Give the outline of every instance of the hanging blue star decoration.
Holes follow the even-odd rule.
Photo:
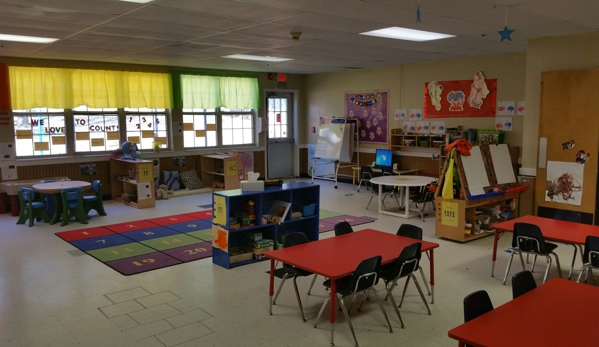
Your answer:
[[[513,30],[509,30],[507,26],[505,26],[503,30],[498,32],[501,36],[501,41],[499,42],[502,42],[506,39],[510,41],[512,41],[510,35],[515,31]]]
[[[420,14],[420,9],[418,4],[417,13],[416,11],[417,17],[417,22],[420,23],[421,23]]]

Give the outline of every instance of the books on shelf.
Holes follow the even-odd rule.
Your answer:
[[[278,200],[275,200],[268,214],[270,216],[276,216],[278,221],[284,221],[286,216],[290,209],[291,205],[291,203]]]

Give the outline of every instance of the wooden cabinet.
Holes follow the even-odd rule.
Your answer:
[[[420,149],[425,148],[430,149],[438,154],[442,154],[442,148],[447,145],[447,135],[417,134],[404,134],[400,128],[395,129],[391,129],[390,148],[392,150],[407,150],[416,148]]]
[[[125,159],[110,159],[111,192],[111,196],[113,200],[124,203],[130,206],[138,208],[146,208],[155,206],[155,193],[153,177],[153,162],[148,160],[136,160],[136,161]]]
[[[204,186],[227,190],[240,188],[240,181],[246,178],[246,174],[240,158],[236,156],[214,154],[200,155],[201,177]],[[216,185],[215,182],[221,182]]]
[[[213,248],[213,263],[228,269],[259,261],[266,260],[266,258],[259,259],[252,253],[245,258],[237,252],[233,251],[246,244],[245,240],[249,233],[257,232],[261,233],[263,239],[269,239],[274,241],[273,249],[277,249],[283,235],[293,232],[304,232],[310,241],[319,240],[319,185],[315,185],[308,182],[293,182],[284,184],[280,187],[267,187],[264,191],[244,192],[239,189],[214,192],[213,197],[214,214],[213,225],[213,241],[219,245]],[[262,219],[262,215],[268,215],[276,201],[290,203],[290,210],[282,221],[274,223]],[[248,226],[238,226],[239,214],[247,214],[247,219]],[[301,218],[292,212],[298,210],[303,212]]]

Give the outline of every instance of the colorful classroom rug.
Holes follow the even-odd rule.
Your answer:
[[[70,231],[57,232],[56,235],[80,250],[86,253],[120,273],[126,276],[205,258],[212,256],[212,209],[208,210],[156,218]],[[358,217],[320,209],[319,233],[333,230],[335,224],[344,221],[349,222],[352,226],[371,222],[376,219],[369,217]]]
[[[205,210],[196,212],[104,226],[56,233],[57,236],[124,275],[131,275],[212,256],[212,210]]]

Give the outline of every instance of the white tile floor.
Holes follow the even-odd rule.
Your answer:
[[[53,234],[59,231],[79,229],[84,226],[75,222],[63,227],[35,223],[34,227],[15,225],[17,218],[4,213],[0,219],[0,346],[128,346],[327,346],[329,341],[329,323],[321,323],[316,330],[311,326],[327,293],[318,282],[311,296],[306,295],[311,278],[298,279],[307,321],[301,321],[291,283],[287,283],[273,309],[274,316],[268,315],[268,261],[227,270],[213,264],[210,258],[131,276],[124,276],[91,257],[80,252]],[[375,222],[359,226],[354,229],[372,228],[394,234],[401,223],[408,222],[425,228],[425,240],[437,242],[441,245],[435,252],[435,304],[431,305],[432,315],[428,316],[413,284],[409,288],[401,313],[407,328],[400,330],[398,319],[387,301],[385,305],[395,331],[389,334],[379,308],[373,302],[367,303],[361,313],[352,312],[352,319],[360,346],[456,346],[456,342],[447,336],[448,330],[463,322],[462,301],[465,295],[479,289],[487,290],[496,306],[511,300],[511,287],[500,283],[510,254],[503,251],[510,246],[511,234],[500,239],[495,277],[490,277],[493,238],[489,237],[463,244],[436,238],[434,234],[435,222],[431,216],[424,222],[417,218],[407,220],[378,214],[375,200],[367,212],[365,208],[371,191],[354,192],[350,184],[340,183],[337,190],[330,181],[317,181],[321,186],[321,208],[361,216],[366,215],[378,218]],[[204,194],[157,201],[156,208],[138,210],[110,201],[104,202],[108,217],[94,217],[90,221],[89,227],[200,210],[197,206],[211,203],[211,195]],[[345,320],[340,313],[336,327],[335,346],[352,346],[353,341]],[[565,274],[572,255],[572,247],[560,244],[558,251]],[[542,279],[544,261],[540,260],[536,277],[538,284]],[[511,275],[520,270],[519,264],[515,261]],[[428,276],[428,261],[425,257],[422,264]],[[333,237],[333,232],[320,234],[321,238]],[[554,266],[548,278],[558,276]],[[581,262],[577,259],[576,268],[580,268]]]

